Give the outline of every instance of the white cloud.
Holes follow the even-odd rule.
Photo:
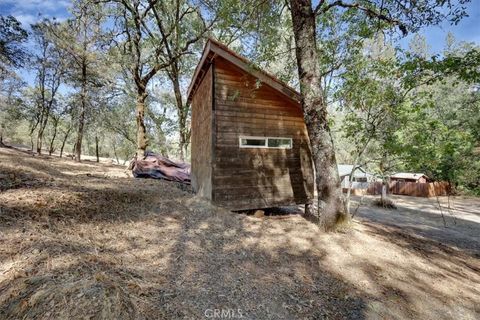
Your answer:
[[[12,6],[13,11],[25,11],[46,12],[62,10],[66,9],[71,5],[70,1],[62,0],[2,0],[3,4],[7,4]]]
[[[71,2],[66,0],[0,0],[0,9],[7,12],[2,12],[2,14],[9,14],[14,16],[21,22],[24,27],[28,28],[29,25],[37,22],[45,18],[49,18],[50,19],[55,17],[57,21],[63,21],[67,19],[69,15],[68,9],[71,5]]]
[[[65,14],[61,15],[49,14],[33,14],[25,13],[13,12],[12,15],[21,23],[23,27],[29,29],[30,25],[34,24],[44,19],[50,19],[50,20],[54,19],[58,22],[62,22],[68,19],[70,17]]]
[[[26,14],[16,14],[14,13],[15,18],[24,26],[22,27],[26,27],[38,21],[39,20],[39,16],[38,15]]]

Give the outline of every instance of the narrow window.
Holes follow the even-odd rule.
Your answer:
[[[292,139],[290,138],[268,138],[268,147],[270,148],[274,148],[291,149],[292,147]]]
[[[283,149],[292,149],[292,138],[274,137],[240,137],[239,142],[240,140],[240,148],[262,148]]]
[[[266,147],[266,143],[267,139],[266,138],[258,137],[241,137],[240,140],[240,147],[247,148],[249,147],[254,148],[259,148]]]

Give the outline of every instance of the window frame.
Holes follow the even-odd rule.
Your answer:
[[[276,137],[256,136],[239,136],[239,148],[254,148],[259,149],[257,148],[272,149],[283,149],[288,150],[293,148],[293,139],[289,137]],[[268,145],[269,139],[276,139],[289,140],[290,142],[290,146],[288,147],[281,147],[283,146],[277,147],[271,147]],[[256,146],[250,145],[242,145],[242,139],[260,140],[264,140],[265,141],[265,145],[254,145]]]

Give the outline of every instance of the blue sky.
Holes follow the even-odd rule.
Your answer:
[[[0,13],[3,15],[14,15],[25,27],[43,18],[51,18],[55,17],[60,20],[63,20],[67,18],[69,14],[67,9],[70,5],[71,1],[67,0],[0,0]],[[39,16],[40,13],[43,16]]]
[[[426,37],[432,54],[440,52],[444,46],[445,39],[447,32],[452,32],[458,41],[463,41],[474,42],[480,45],[480,0],[472,0],[467,6],[467,11],[469,16],[460,21],[458,25],[450,25],[447,21],[437,26],[431,26],[420,31],[420,33]],[[71,3],[71,0],[0,0],[0,14],[5,15],[13,15],[28,29],[29,25],[43,18],[56,18],[61,21],[66,19],[69,15],[68,9]],[[407,46],[409,41],[413,35],[410,35],[400,42],[403,47]],[[22,72],[30,82],[29,76],[26,72]]]
[[[467,6],[467,12],[469,16],[461,20],[458,25],[452,25],[447,22],[434,26],[432,26],[422,29],[419,33],[425,36],[432,52],[433,53],[438,53],[443,49],[447,33],[452,32],[458,41],[474,42],[478,45],[480,45],[480,0],[472,0]],[[413,35],[410,35],[402,40],[402,45],[407,44]]]
[[[72,2],[68,0],[0,0],[0,14],[5,15],[13,15],[25,26],[36,22],[44,17],[51,18],[55,17],[59,20],[65,20],[69,15],[68,8]],[[468,9],[469,17],[465,18],[457,25],[453,26],[446,22],[438,26],[434,26],[423,29],[420,33],[426,36],[433,51],[437,51],[442,48],[446,33],[450,30],[455,36],[459,40],[474,42],[480,44],[480,0],[472,0],[468,5]]]

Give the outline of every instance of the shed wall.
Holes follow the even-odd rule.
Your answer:
[[[259,208],[300,203],[308,203],[313,196],[313,172],[308,137],[301,109],[299,104],[285,97],[265,84],[257,82],[255,78],[221,58],[216,58],[214,63],[215,101],[214,106],[215,124],[213,180],[213,199],[215,203],[237,209]],[[239,138],[241,136],[291,137],[294,145],[291,149],[239,148]]]
[[[212,121],[212,103],[213,75],[212,66],[210,66],[207,71],[195,94],[192,99],[191,152],[191,174],[192,186],[199,196],[212,200]]]

